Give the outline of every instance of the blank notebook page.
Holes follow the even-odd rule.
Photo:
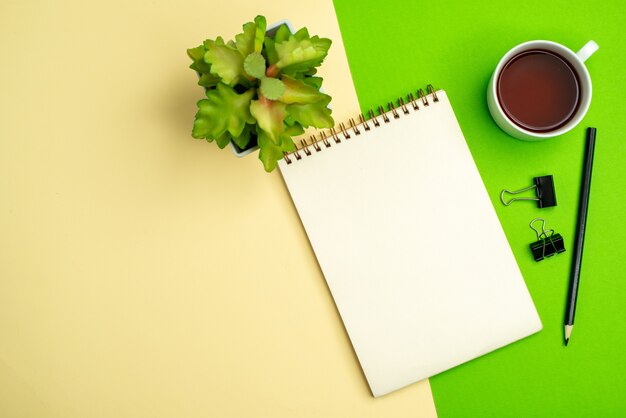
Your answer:
[[[437,91],[438,101],[431,95],[427,96],[430,106],[425,106],[419,101],[419,111],[408,105],[409,115],[398,109],[398,120],[388,111],[389,124],[379,115],[380,126],[366,130],[359,124],[361,134],[356,136],[350,128],[351,139],[345,139],[340,133],[341,144],[330,139],[331,148],[320,142],[321,152],[309,144],[310,156],[301,151],[302,159],[289,156],[292,162],[280,161],[279,166],[373,394],[379,396],[438,373],[489,352],[540,330],[541,323],[512,253],[444,91]]]

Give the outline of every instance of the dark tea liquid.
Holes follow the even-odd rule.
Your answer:
[[[580,85],[576,72],[566,60],[557,54],[549,51],[536,49],[523,52],[510,59],[503,68],[497,82],[497,93],[500,104],[508,118],[517,125],[527,130],[540,133],[552,131],[560,128],[569,122],[575,114],[578,108],[580,100]]]

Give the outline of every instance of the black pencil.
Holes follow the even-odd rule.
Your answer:
[[[575,240],[575,247],[566,308],[564,337],[565,335],[565,344],[567,347],[573,329],[579,283],[582,261],[583,248],[590,191],[593,160],[596,134],[596,128],[587,128],[587,137],[586,148],[581,187],[577,229]]]

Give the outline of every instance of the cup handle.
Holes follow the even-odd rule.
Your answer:
[[[585,44],[576,54],[581,61],[586,61],[590,56],[596,52],[599,48],[598,44],[595,41],[591,40]]]

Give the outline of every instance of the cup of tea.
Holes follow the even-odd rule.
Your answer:
[[[487,96],[490,113],[500,128],[515,138],[532,141],[540,140],[560,135],[574,128],[584,117],[590,105],[592,94],[592,85],[589,73],[584,63],[599,47],[594,41],[590,41],[576,53],[561,44],[543,40],[536,40],[523,43],[513,48],[505,54],[498,64],[489,83]]]

